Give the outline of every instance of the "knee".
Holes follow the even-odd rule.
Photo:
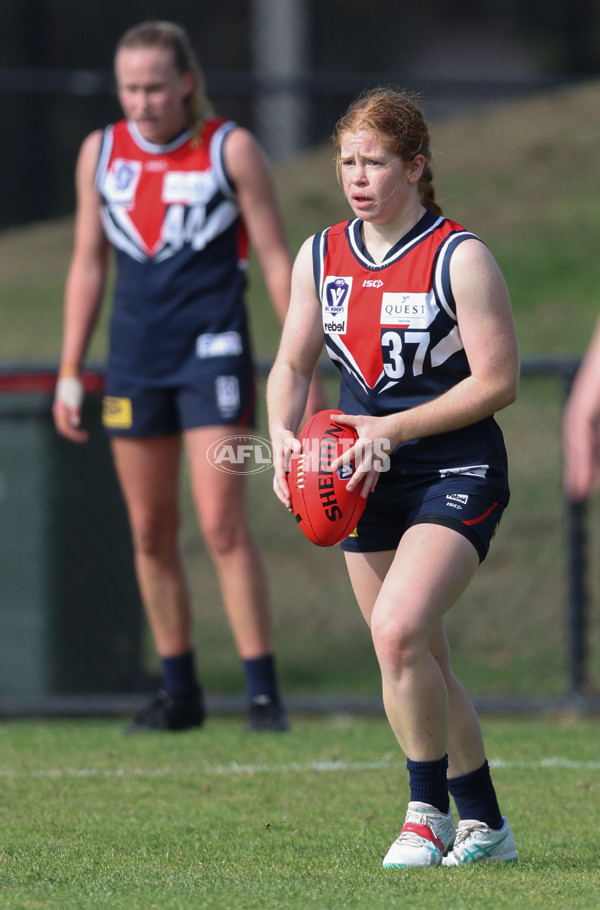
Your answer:
[[[211,518],[205,518],[201,523],[201,530],[207,546],[215,558],[225,557],[244,544],[248,536],[245,525],[234,520],[229,515],[216,515]]]
[[[150,557],[157,557],[177,547],[178,521],[177,513],[151,512],[140,514],[131,519],[132,533],[134,548],[137,553]]]
[[[423,650],[421,636],[403,624],[384,618],[377,618],[373,617],[371,625],[371,629],[373,644],[381,669],[383,673],[398,676],[405,670],[417,663]]]

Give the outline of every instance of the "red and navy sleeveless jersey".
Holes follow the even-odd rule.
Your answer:
[[[110,333],[109,372],[158,384],[177,384],[211,371],[221,373],[229,361],[238,365],[251,360],[244,297],[249,244],[233,186],[224,168],[223,141],[236,124],[214,117],[205,124],[198,138],[186,131],[166,145],[154,145],[143,138],[134,123],[124,120],[105,128],[95,182],[101,197],[101,212],[105,233],[116,251],[117,269]]]
[[[339,408],[346,413],[381,416],[411,408],[437,397],[471,373],[461,338],[449,273],[451,254],[463,240],[476,237],[457,223],[429,212],[391,249],[380,265],[375,263],[362,242],[360,218],[337,224],[316,235],[313,242],[313,271],[321,306],[327,353],[341,372]],[[479,477],[494,474],[503,488],[506,482],[506,456],[502,435],[492,416],[466,428],[401,444],[402,471],[418,477],[432,472],[441,477],[460,469]]]

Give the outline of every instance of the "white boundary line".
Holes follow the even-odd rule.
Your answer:
[[[405,769],[405,763],[385,759],[376,761],[354,762],[334,761],[279,764],[239,764],[235,762],[225,765],[215,765],[205,764],[181,767],[168,766],[154,769],[141,767],[106,769],[49,768],[26,771],[14,769],[0,769],[0,779],[107,778],[155,778],[184,775],[213,776],[226,776],[266,774],[289,774],[309,772],[345,772]],[[492,758],[489,762],[491,768],[500,770],[523,769],[539,770],[554,769],[596,771],[600,770],[600,761],[580,761],[554,757],[535,760],[514,761]]]

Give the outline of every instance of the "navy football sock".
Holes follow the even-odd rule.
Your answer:
[[[474,772],[448,780],[448,789],[454,800],[460,819],[474,819],[487,824],[490,828],[498,830],[502,827],[503,821],[491,777],[487,759],[482,766]]]
[[[182,655],[166,658],[161,658],[163,677],[163,687],[170,694],[182,696],[191,696],[197,693],[199,689],[195,672],[193,651]]]
[[[269,696],[274,702],[279,700],[276,678],[275,667],[275,658],[271,653],[259,658],[244,660],[242,661],[246,677],[247,695],[249,700],[262,695]]]
[[[445,815],[449,810],[450,805],[447,782],[448,755],[446,755],[441,759],[432,761],[416,762],[407,758],[406,765],[409,772],[410,792],[411,801],[423,802],[433,806]]]

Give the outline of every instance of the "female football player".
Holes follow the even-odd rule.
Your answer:
[[[246,674],[250,730],[284,730],[288,722],[279,696],[271,639],[267,586],[263,564],[249,530],[245,507],[244,474],[219,471],[206,458],[211,446],[224,437],[247,432],[254,422],[255,382],[244,296],[249,241],[256,253],[275,312],[282,320],[289,302],[291,263],[270,169],[258,143],[248,131],[214,114],[203,89],[203,80],[185,32],[174,23],[149,21],[133,27],[118,42],[115,59],[116,83],[125,119],[87,137],[81,148],[76,170],[77,200],[75,244],[66,286],[62,354],[53,412],[57,431],[77,443],[88,438],[79,423],[83,393],[80,373],[103,296],[111,245],[116,250],[117,268],[103,416],[131,523],[139,588],[162,667],[162,688],[130,730],[176,730],[201,726],[205,710],[194,666],[189,595],[178,545],[178,491],[181,448],[185,447],[198,519],[219,577],[223,601]],[[315,409],[323,404],[316,386]]]
[[[512,830],[499,807],[486,758],[480,726],[471,700],[451,670],[443,617],[466,588],[487,552],[509,498],[506,454],[502,434],[492,415],[515,400],[520,365],[507,286],[491,253],[477,237],[443,215],[433,190],[429,130],[417,105],[403,92],[381,87],[359,97],[339,121],[334,132],[339,180],[355,217],[310,237],[300,249],[293,270],[291,303],[267,392],[271,438],[277,455],[274,488],[282,503],[291,506],[285,470],[288,453],[300,449],[296,436],[314,368],[323,345],[340,372],[339,424],[354,426],[359,439],[347,453],[333,462],[333,470],[352,460],[356,469],[347,489],[360,489],[368,504],[354,532],[341,544],[357,601],[370,629],[382,676],[384,704],[389,722],[408,761],[410,796],[404,827],[384,858],[384,867],[459,865],[479,861],[512,861],[517,857]],[[450,805],[452,795],[460,819],[457,830]],[[385,454],[389,456],[389,470],[383,471]]]

